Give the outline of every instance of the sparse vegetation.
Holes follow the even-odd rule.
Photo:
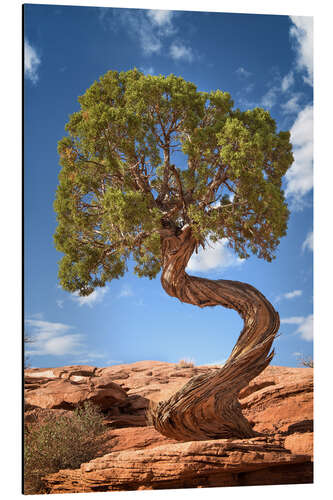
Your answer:
[[[176,366],[176,368],[192,368],[194,367],[194,363],[193,360],[186,358],[185,359],[181,359]]]
[[[30,368],[29,357],[30,356],[26,355],[26,344],[33,343],[33,340],[28,334],[24,333],[23,347],[24,351],[24,369],[26,369]]]
[[[309,355],[308,357],[302,357],[299,361],[300,365],[304,367],[312,368],[314,367],[314,363],[313,358],[312,359]]]
[[[98,408],[89,402],[86,402],[83,407],[77,408],[71,416],[51,416],[41,423],[36,422],[25,426],[24,437],[24,494],[39,494],[48,493],[43,480],[44,476],[62,469],[76,469],[83,463],[92,459],[97,455],[102,435],[107,430],[103,420],[103,416]]]

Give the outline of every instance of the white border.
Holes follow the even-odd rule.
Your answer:
[[[331,399],[332,329],[330,316],[332,288],[332,236],[331,208],[332,192],[332,97],[331,58],[330,49],[333,45],[329,2],[282,0],[271,2],[254,0],[212,1],[184,0],[126,1],[64,1],[40,0],[29,4],[67,5],[113,7],[154,8],[180,10],[197,10],[263,14],[314,15],[315,49],[315,208],[315,428],[316,473],[314,485],[225,488],[192,490],[164,490],[160,492],[124,492],[116,493],[117,498],[167,498],[216,498],[231,494],[233,498],[261,499],[281,497],[292,498],[297,495],[304,500],[318,494],[324,498],[331,489],[331,463],[329,452],[332,448],[331,426],[332,412],[328,405]],[[21,321],[21,93],[21,2],[14,0],[6,0],[1,3],[1,88],[2,189],[1,198],[1,247],[2,279],[1,294],[5,323],[2,327],[2,356],[3,360],[1,429],[3,442],[1,456],[3,477],[1,486],[8,498],[20,498],[20,422],[21,402],[20,385],[21,357],[20,353]],[[75,494],[74,498],[96,498],[107,493],[94,493],[89,497],[85,494]],[[63,498],[69,495],[52,495],[52,498]]]

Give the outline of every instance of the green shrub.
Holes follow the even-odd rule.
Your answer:
[[[103,420],[103,416],[97,407],[86,401],[83,407],[77,408],[71,416],[50,416],[43,422],[25,426],[24,437],[24,494],[48,493],[43,481],[43,476],[59,470],[68,468],[73,469],[77,468],[83,463],[96,457],[101,442],[102,434],[107,430]]]

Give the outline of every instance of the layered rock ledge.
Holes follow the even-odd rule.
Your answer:
[[[218,369],[210,366],[195,366],[149,361],[142,361],[137,363],[100,368],[89,366],[72,366],[57,368],[25,370],[25,385],[26,420],[37,414],[40,419],[45,414],[71,411],[85,401],[90,400],[99,406],[103,412],[108,429],[98,457],[76,470],[62,470],[45,478],[51,493],[201,487],[245,485],[309,483],[313,481],[312,471],[313,451],[313,369],[269,366],[245,388],[239,393],[243,413],[260,436],[246,440],[226,439],[203,441],[178,442],[163,436],[150,426],[145,414],[150,401],[159,401],[168,397],[195,375]]]

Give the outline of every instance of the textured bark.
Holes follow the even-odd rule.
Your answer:
[[[270,303],[259,291],[249,284],[228,280],[211,280],[188,275],[184,270],[196,246],[196,242],[191,233],[191,229],[187,226],[178,234],[172,229],[161,230],[163,268],[161,280],[164,291],[183,302],[203,307],[219,305],[236,310],[244,320],[244,326],[236,343],[226,363],[217,373],[201,375],[194,377],[166,401],[162,401],[151,407],[151,417],[156,430],[168,437],[182,441],[189,440],[202,440],[234,437],[245,438],[256,436],[250,424],[243,416],[237,394],[269,364],[275,352],[270,352],[272,343],[279,328],[279,316]]]

